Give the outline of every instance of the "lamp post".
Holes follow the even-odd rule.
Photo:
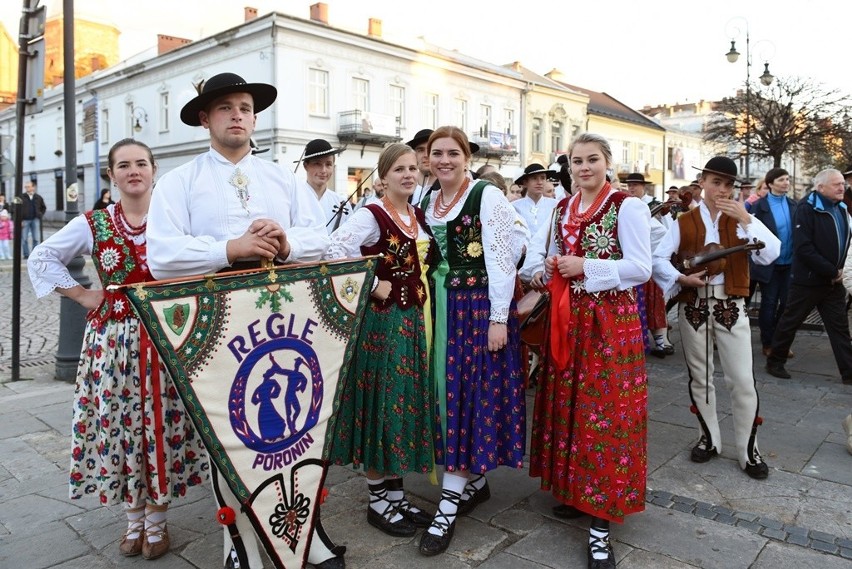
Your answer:
[[[751,100],[750,70],[752,63],[749,28],[748,21],[743,18],[736,18],[728,22],[727,28],[731,28],[731,23],[735,20],[741,20],[745,26],[747,79],[746,80],[746,127],[745,150],[745,179],[750,181],[750,153],[751,131]],[[734,33],[729,35],[731,43],[730,49],[725,56],[730,63],[735,63],[738,59],[740,54],[736,49],[736,38],[739,37],[742,31],[737,25],[732,26]],[[765,86],[769,86],[773,82],[774,77],[769,70],[769,63],[764,58],[764,71],[760,78],[761,83]],[[756,43],[764,42],[772,44],[767,40],[760,40]]]

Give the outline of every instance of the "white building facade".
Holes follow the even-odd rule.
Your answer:
[[[179,117],[180,110],[196,93],[195,85],[220,72],[236,72],[249,82],[267,82],[278,87],[278,99],[272,107],[258,115],[254,139],[265,157],[294,170],[307,141],[322,137],[335,146],[347,146],[338,157],[332,188],[343,194],[353,191],[359,182],[369,177],[385,143],[410,140],[419,129],[451,124],[461,128],[483,148],[474,159],[474,167],[487,161],[505,166],[519,166],[521,101],[525,83],[519,72],[432,47],[415,49],[389,43],[376,35],[361,35],[331,27],[323,22],[272,13],[160,55],[149,54],[79,79],[76,86],[77,161],[82,210],[90,208],[109,183],[106,177],[107,151],[118,140],[131,136],[151,146],[161,175],[207,149],[210,137],[204,128],[184,126]],[[36,181],[52,219],[62,218],[65,167],[63,91],[60,87],[45,92],[44,112],[26,117],[23,178]],[[16,136],[14,107],[0,113],[0,134]],[[4,192],[11,197],[14,180],[5,180]],[[296,176],[305,176],[301,166]],[[91,119],[97,116],[95,130]]]

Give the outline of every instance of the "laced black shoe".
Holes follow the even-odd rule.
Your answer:
[[[613,550],[608,538],[595,538],[590,540],[588,551],[588,565],[589,569],[616,569],[616,563]],[[606,553],[607,557],[603,559],[594,559],[594,553]]]
[[[466,486],[464,492],[464,496],[460,502],[457,515],[466,515],[472,512],[478,505],[487,501],[491,498],[490,489],[486,478],[485,484],[477,490],[470,481]]]
[[[702,435],[697,445],[693,447],[690,457],[691,461],[698,463],[703,463],[707,462],[718,455],[718,450],[714,447],[708,447],[708,442],[705,436]]]
[[[441,531],[441,535],[434,535],[427,530],[422,533],[419,548],[420,553],[425,556],[434,556],[446,551],[452,540],[457,519],[457,515],[448,515],[441,511],[440,506],[431,523],[430,527],[435,527]],[[442,500],[454,501],[457,505],[462,497],[459,493],[444,489],[442,492]]]

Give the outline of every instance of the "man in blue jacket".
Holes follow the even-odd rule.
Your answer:
[[[813,309],[817,309],[825,327],[843,383],[852,383],[852,343],[845,311],[846,291],[842,283],[842,272],[850,242],[850,218],[843,200],[845,183],[842,173],[835,169],[825,169],[814,177],[814,190],[800,202],[796,212],[793,235],[792,279],[787,305],[778,323],[765,369],[774,377],[791,378],[784,366],[797,330]]]

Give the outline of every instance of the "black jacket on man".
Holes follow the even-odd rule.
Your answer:
[[[799,202],[796,213],[793,234],[793,254],[791,283],[798,285],[827,285],[837,277],[845,262],[850,242],[849,215],[843,202],[833,204],[814,190]],[[834,216],[829,209],[839,207],[843,224],[839,228]]]
[[[21,198],[22,202],[21,206],[22,218],[24,220],[41,219],[46,211],[46,206],[44,200],[38,193],[34,193],[31,198],[28,193],[22,193]]]

